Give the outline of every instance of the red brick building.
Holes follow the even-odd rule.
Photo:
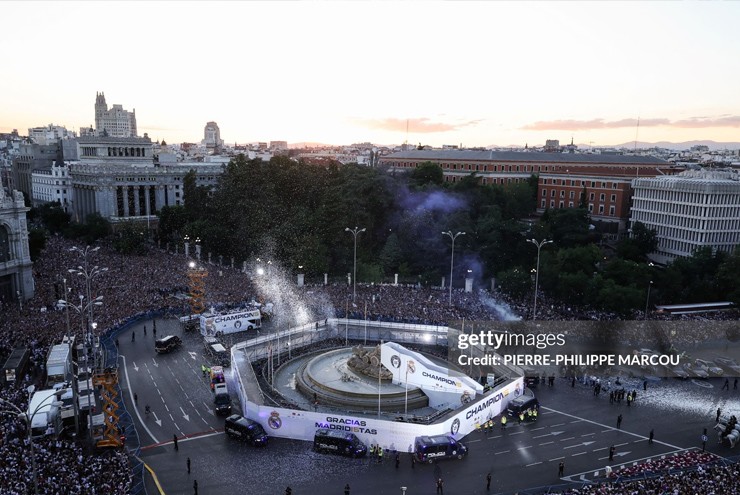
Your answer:
[[[582,199],[595,223],[607,222],[607,230],[622,230],[626,228],[629,217],[632,192],[631,179],[667,175],[683,170],[666,161],[653,157],[598,154],[549,153],[535,152],[440,150],[410,150],[380,157],[380,165],[395,171],[409,170],[427,162],[439,164],[444,173],[445,181],[455,182],[475,172],[482,184],[506,184],[526,182],[531,175],[538,175],[537,211],[541,213],[548,208],[561,208],[578,207]]]

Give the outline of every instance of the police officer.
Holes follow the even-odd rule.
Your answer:
[[[519,421],[519,425],[520,424],[523,422],[524,418],[524,412],[520,412],[518,417]]]
[[[205,365],[202,364],[201,367],[202,373],[205,378],[206,375],[206,369]]]
[[[501,416],[501,428],[502,430],[506,428],[507,418],[505,414]]]
[[[533,420],[536,421],[538,416],[538,411],[536,407],[533,411]]]

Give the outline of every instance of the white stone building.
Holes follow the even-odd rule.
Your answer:
[[[697,248],[708,246],[714,250],[732,252],[740,242],[740,174],[736,171],[692,170],[673,176],[633,179],[632,186],[634,192],[631,210],[631,225],[639,221],[657,233],[658,250],[649,257],[659,263],[667,263],[678,257],[689,257]]]
[[[214,150],[218,151],[223,145],[223,141],[220,136],[220,130],[216,122],[211,121],[207,123],[204,129],[204,138],[201,144],[205,145],[208,150]]]
[[[83,222],[90,213],[98,213],[112,222],[128,220],[146,221],[152,229],[156,225],[157,213],[163,206],[183,205],[183,178],[191,169],[196,171],[196,181],[198,185],[215,186],[219,175],[223,172],[223,165],[216,164],[179,162],[154,165],[152,144],[149,138],[131,138],[89,137],[78,139],[80,161],[70,164],[70,177],[72,185],[72,212],[74,221]]]
[[[106,135],[110,137],[128,138],[137,137],[137,129],[135,109],[131,112],[124,110],[121,104],[115,104],[109,109],[106,102],[104,93],[96,93],[95,114],[95,128],[98,136]]]
[[[71,162],[58,162],[53,164],[50,169],[36,169],[32,171],[32,206],[39,206],[47,203],[58,202],[66,212],[68,212],[73,199],[72,194],[72,187],[69,175],[69,166]]]
[[[4,188],[0,187],[0,305],[17,304],[21,305],[25,301],[33,297],[35,289],[32,273],[32,266],[28,241],[28,232],[26,218],[26,214],[29,209],[24,204],[23,194],[18,191],[7,192]]]

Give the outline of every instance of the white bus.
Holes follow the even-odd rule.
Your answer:
[[[213,311],[206,313],[200,314],[200,331],[203,336],[217,336],[246,331],[259,329],[261,326],[261,314],[259,309],[255,309],[247,310],[243,309],[225,313],[220,313]]]

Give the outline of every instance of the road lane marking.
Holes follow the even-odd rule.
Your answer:
[[[568,437],[570,438],[565,438],[560,440],[561,442],[571,440],[576,438],[574,437]]]
[[[526,465],[525,467],[536,466],[534,465],[542,464],[541,460],[540,462],[536,462],[531,464]]]
[[[559,424],[549,426],[551,427],[556,427],[565,425],[565,423],[561,423]]]
[[[527,446],[523,447],[520,447],[516,450],[523,450],[533,447],[531,446]]]
[[[583,451],[585,452],[575,453],[577,454],[573,454],[570,456],[577,456],[586,454],[588,452]]]
[[[507,451],[503,451],[494,453],[494,455],[497,455],[510,452],[509,450],[505,450]]]
[[[606,428],[608,428],[608,425],[576,416],[571,414],[543,406],[540,408],[560,414],[564,416],[569,417],[576,419],[581,419],[582,421]],[[671,448],[677,450],[685,450],[687,449],[657,440],[654,440],[654,443],[660,444]],[[619,429],[619,431],[632,436],[647,440],[647,437],[624,430]],[[610,428],[613,431],[617,431],[617,428]]]
[[[547,445],[550,444],[554,444],[554,441],[549,441],[551,442],[547,442],[539,444],[541,446]]]
[[[549,459],[548,462],[550,462],[564,459],[566,457],[556,457],[558,458]]]
[[[155,443],[159,443],[158,439],[154,435],[151,431],[146,425],[143,421],[139,411],[138,407],[134,407],[135,412],[139,422]],[[129,395],[133,396],[133,393],[126,363],[126,359],[124,355],[119,356],[123,361],[123,368],[129,390]],[[133,397],[132,401],[133,403]]]

